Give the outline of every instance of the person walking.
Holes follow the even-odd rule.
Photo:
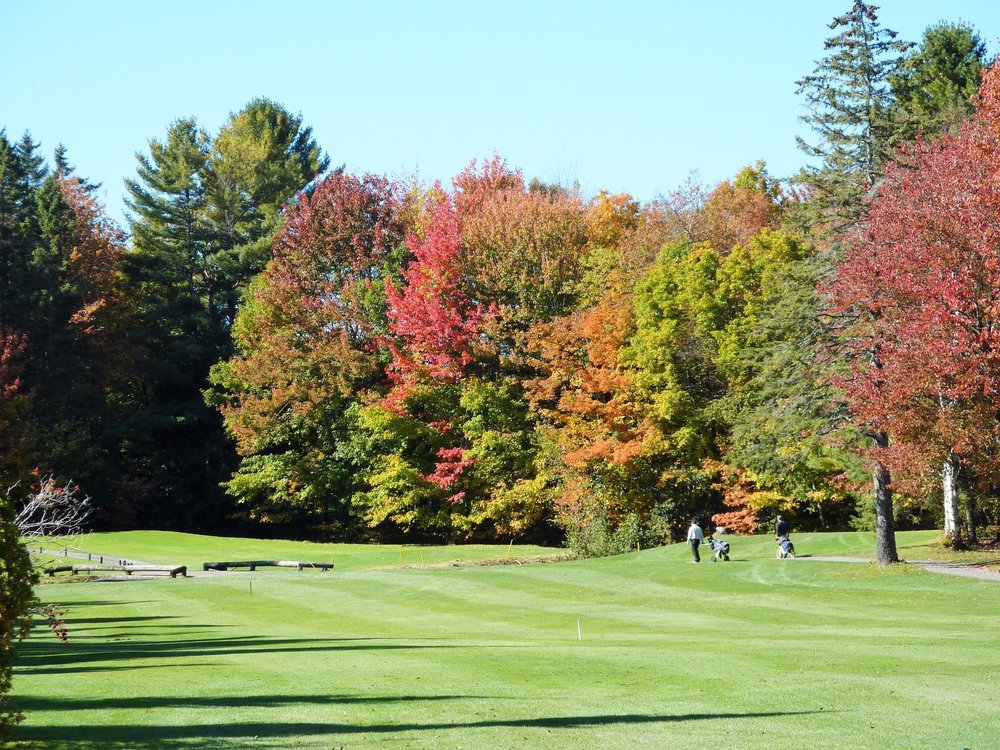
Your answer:
[[[775,534],[776,539],[780,539],[782,537],[788,537],[790,530],[790,524],[779,514],[776,519]]]
[[[704,538],[703,531],[697,523],[696,519],[692,519],[691,524],[687,533],[687,539],[691,547],[695,563],[700,562],[699,546]]]

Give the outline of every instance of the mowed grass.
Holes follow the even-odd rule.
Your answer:
[[[268,569],[184,580],[41,586],[40,597],[66,605],[72,640],[64,645],[40,631],[21,646],[13,703],[27,714],[16,735],[27,747],[93,750],[100,748],[658,748],[708,746],[734,748],[996,748],[1000,739],[1000,583],[934,574],[917,568],[773,559],[773,539],[732,537],[732,562],[691,564],[687,546],[679,545],[597,560],[501,566],[438,567],[431,563],[460,559],[464,548],[424,548],[425,568],[413,548],[404,548],[404,567],[399,568],[399,548],[331,549],[339,568],[329,572]],[[171,535],[172,551],[134,534],[92,536],[91,546],[153,562],[188,562],[257,556],[302,558],[297,545],[241,549],[239,541]],[[870,537],[856,534],[794,535],[801,555],[870,555]],[[477,549],[472,557],[504,558],[507,547]],[[933,535],[916,535],[900,543],[927,544]]]
[[[492,545],[394,545],[328,544],[280,540],[233,538],[160,531],[130,531],[88,534],[82,541],[80,549],[93,555],[94,563],[103,555],[105,563],[126,559],[159,564],[185,565],[191,570],[201,570],[204,562],[263,560],[289,560],[318,563],[334,563],[338,570],[354,570],[387,567],[422,565],[444,565],[449,563],[565,556],[566,550],[527,545],[502,546]],[[67,559],[63,562],[71,565],[78,560]]]

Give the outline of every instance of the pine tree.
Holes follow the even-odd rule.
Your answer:
[[[213,299],[213,315],[225,326],[231,325],[249,280],[261,271],[270,256],[272,238],[280,226],[282,211],[295,194],[307,188],[329,166],[329,160],[312,137],[312,128],[303,125],[302,117],[293,115],[280,105],[267,99],[258,98],[230,117],[213,141],[203,177],[206,188],[205,216],[213,234],[205,262],[211,270],[217,286]]]
[[[913,140],[919,132],[925,137],[932,137],[946,132],[955,133],[962,121],[972,113],[974,96],[978,93],[982,74],[986,63],[986,51],[984,43],[971,26],[961,23],[942,22],[927,29],[919,46],[906,57],[898,71],[889,78],[895,100],[893,110],[898,140]]]
[[[91,194],[95,193],[101,186],[101,183],[93,183],[84,178],[80,177],[76,172],[76,168],[71,164],[67,156],[68,150],[64,144],[61,143],[56,146],[54,153],[54,172],[60,177],[65,180],[75,180],[79,186]]]
[[[151,265],[158,267],[157,281],[181,288],[193,307],[197,306],[207,285],[203,256],[208,234],[201,216],[204,206],[203,171],[207,162],[209,143],[207,134],[198,127],[194,119],[181,119],[169,126],[166,141],[151,140],[149,155],[136,154],[138,179],[125,180],[129,197],[127,205],[134,212],[130,220],[135,250]]]
[[[149,154],[138,154],[137,178],[126,181],[136,253],[130,255],[127,268],[133,297],[137,300],[145,402],[142,409],[124,429],[132,454],[133,477],[149,477],[156,494],[171,497],[173,504],[159,522],[206,527],[224,517],[225,507],[218,485],[236,466],[218,414],[203,402],[211,366],[232,354],[230,330],[246,288],[270,256],[271,238],[282,221],[282,209],[326,167],[328,163],[300,118],[267,100],[256,100],[231,118],[213,139],[190,118],[173,122],[164,141],[151,140]],[[206,512],[208,506],[218,509],[215,516]]]
[[[195,499],[222,507],[218,484],[228,473],[227,453],[219,419],[202,403],[201,390],[205,387],[208,370],[227,348],[225,330],[211,323],[215,286],[206,258],[213,236],[205,217],[205,173],[211,139],[191,117],[170,124],[165,140],[150,140],[149,154],[137,154],[137,177],[126,181],[134,250],[127,258],[125,268],[130,297],[135,300],[138,326],[134,332],[138,354],[137,372],[142,396],[134,417],[122,426],[127,481],[135,485],[131,511],[166,526],[211,524],[212,517],[201,512]],[[154,496],[167,497],[173,502],[151,504]]]
[[[899,69],[903,54],[911,45],[896,38],[898,33],[881,27],[877,18],[877,6],[856,0],[849,12],[834,19],[829,28],[842,31],[824,42],[829,54],[818,62],[812,74],[797,81],[797,93],[804,95],[808,112],[802,119],[819,135],[818,143],[811,144],[801,137],[797,139],[799,147],[807,154],[820,160],[820,164],[806,167],[799,179],[812,190],[816,204],[836,229],[855,223],[861,215],[864,196],[877,185],[891,156],[894,129],[891,115],[892,101],[888,78]]]

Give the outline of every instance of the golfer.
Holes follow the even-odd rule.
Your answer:
[[[788,522],[779,514],[776,519],[775,532],[775,538],[778,539],[789,536],[790,526]]]
[[[692,519],[691,524],[687,533],[687,539],[690,544],[695,563],[700,562],[699,546],[704,537],[702,529],[697,524],[696,519]]]

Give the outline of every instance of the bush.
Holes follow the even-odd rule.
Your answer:
[[[635,551],[638,546],[650,547],[663,543],[663,538],[656,531],[646,526],[638,514],[629,513],[615,529],[609,522],[605,512],[599,511],[585,523],[579,523],[567,528],[567,544],[574,552],[583,557],[596,557],[616,555]]]
[[[36,604],[32,587],[35,577],[28,552],[22,544],[8,495],[0,494],[0,742],[6,741],[11,727],[20,720],[19,715],[4,710],[11,685],[12,663],[15,657],[14,644],[27,635],[30,625],[30,613]]]

